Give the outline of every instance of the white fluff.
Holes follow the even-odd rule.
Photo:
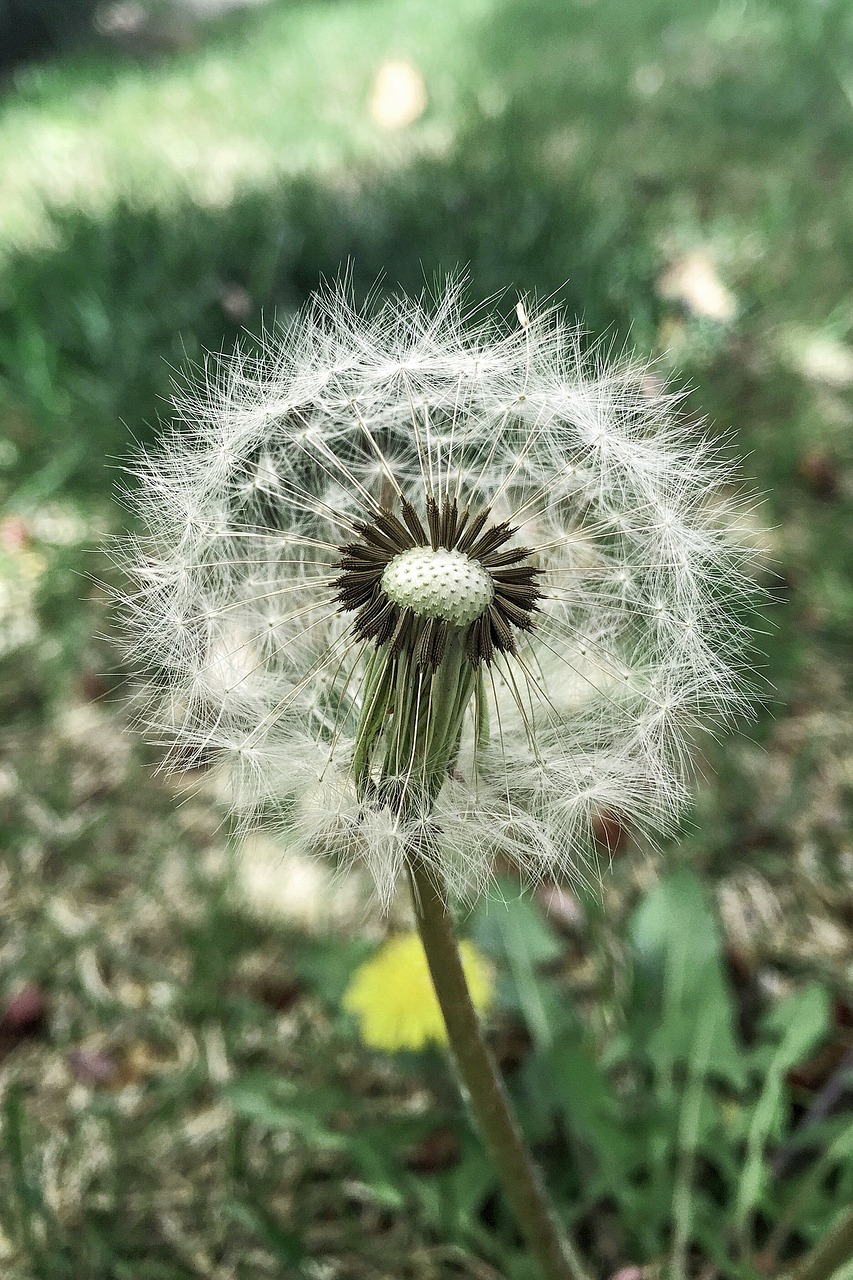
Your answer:
[[[417,827],[429,824],[433,868],[454,890],[471,897],[489,881],[497,858],[516,864],[526,877],[588,876],[595,865],[592,820],[604,812],[648,831],[663,831],[682,812],[692,730],[709,715],[729,717],[742,703],[741,681],[728,663],[744,641],[737,617],[750,581],[725,467],[678,416],[675,397],[662,393],[643,367],[582,357],[578,332],[551,309],[510,330],[464,313],[461,287],[451,281],[437,300],[396,298],[373,310],[356,311],[344,286],[324,289],[288,326],[269,336],[264,355],[211,363],[205,394],[182,399],[179,426],[136,469],[140,483],[131,498],[147,532],[125,554],[137,585],[124,601],[134,651],[154,669],[141,716],[181,766],[225,759],[233,768],[235,806],[246,820],[272,826],[310,852],[367,864],[382,902],[388,904]],[[476,745],[472,709],[456,765],[430,815],[402,820],[355,797],[350,770],[368,646],[350,635],[351,618],[332,599],[338,548],[350,538],[353,521],[370,517],[370,501],[407,497],[421,511],[428,488],[494,509],[496,518],[513,520],[542,570],[540,612],[514,658],[499,655],[484,677],[490,709],[488,741]]]

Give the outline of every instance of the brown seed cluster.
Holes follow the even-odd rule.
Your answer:
[[[531,562],[530,549],[507,546],[518,530],[508,521],[490,524],[490,509],[485,506],[475,513],[446,496],[440,503],[431,495],[425,500],[425,524],[409,501],[402,501],[399,515],[384,507],[369,520],[355,524],[356,537],[340,548],[340,573],[333,584],[337,600],[344,611],[356,611],[352,629],[358,638],[389,645],[394,655],[410,654],[417,665],[434,670],[442,661],[452,624],[441,617],[427,617],[390,599],[381,585],[385,569],[395,557],[416,547],[457,551],[478,563],[491,579],[495,591],[491,602],[478,617],[461,629],[466,653],[473,666],[491,663],[497,653],[514,653],[516,645],[516,632],[532,630],[538,601],[543,597],[537,585],[539,571]]]

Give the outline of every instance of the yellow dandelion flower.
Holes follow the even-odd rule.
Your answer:
[[[357,969],[344,995],[343,1007],[358,1019],[361,1038],[371,1047],[391,1052],[404,1049],[417,1050],[429,1043],[446,1044],[447,1035],[441,1011],[433,988],[425,954],[419,936],[414,931],[388,939],[372,957]],[[491,1002],[493,977],[489,963],[472,943],[464,941],[459,944],[462,964],[475,1008],[481,1014],[486,1012]]]

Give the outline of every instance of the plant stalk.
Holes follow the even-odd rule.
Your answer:
[[[853,1210],[850,1210],[830,1234],[808,1255],[788,1273],[791,1280],[829,1280],[843,1265],[853,1260]]]
[[[408,864],[417,923],[436,994],[447,1029],[450,1046],[480,1132],[531,1254],[539,1266],[543,1280],[589,1280],[586,1270],[556,1221],[538,1171],[523,1140],[495,1062],[483,1036],[464,975],[453,921],[444,896],[416,854]]]

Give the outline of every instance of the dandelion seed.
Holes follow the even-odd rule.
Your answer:
[[[372,309],[356,310],[344,285],[325,290],[255,358],[243,353],[210,368],[206,392],[183,398],[181,427],[139,465],[134,501],[148,533],[131,553],[138,588],[125,602],[131,634],[157,668],[141,714],[182,766],[225,759],[232,765],[235,804],[246,819],[279,829],[301,849],[368,867],[387,906],[412,848],[440,885],[470,898],[487,886],[497,859],[515,864],[526,879],[595,877],[595,822],[605,812],[629,828],[664,831],[684,808],[693,730],[709,716],[728,718],[742,705],[742,684],[734,665],[744,638],[738,617],[750,580],[726,468],[678,417],[677,404],[641,366],[581,355],[580,335],[555,312],[519,302],[517,324],[505,328],[465,312],[462,288],[452,282],[434,300],[397,298]]]

